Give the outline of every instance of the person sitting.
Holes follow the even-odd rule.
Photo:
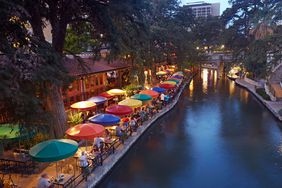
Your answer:
[[[136,132],[137,130],[137,123],[135,119],[136,118],[131,118],[129,124],[131,130],[131,134],[132,132]]]
[[[100,137],[96,137],[94,140],[93,145],[93,150],[91,151],[95,151],[95,147],[97,151],[103,152],[103,148],[104,144],[103,145],[104,141],[104,138]]]
[[[112,138],[112,136],[109,130],[107,129],[105,129],[105,139],[107,139],[108,140]]]
[[[83,179],[84,177],[87,182],[88,170],[88,165],[89,165],[85,151],[82,151],[81,156],[80,155],[79,160],[80,166],[82,170],[82,173]]]
[[[47,173],[43,173],[40,178],[38,182],[37,188],[49,188],[53,187],[53,184],[50,180]]]
[[[117,126],[116,127],[116,136],[119,137],[120,140],[123,144],[124,142],[124,132],[121,126],[119,125]]]

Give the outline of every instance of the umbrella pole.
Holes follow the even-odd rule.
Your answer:
[[[57,161],[56,163],[56,178],[58,182],[58,172]]]

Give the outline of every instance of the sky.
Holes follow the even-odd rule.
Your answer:
[[[227,8],[231,6],[228,4],[228,0],[181,0],[182,4],[184,5],[188,3],[202,1],[204,1],[208,3],[218,3],[219,1],[220,5],[220,14],[222,14],[222,12]]]

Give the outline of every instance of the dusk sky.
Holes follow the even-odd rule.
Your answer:
[[[228,4],[228,0],[204,0],[205,2],[210,3],[215,3],[219,2],[220,4],[220,12],[222,15],[222,12],[227,8],[231,6]],[[198,2],[201,0],[181,0],[182,4],[185,4],[194,2]]]

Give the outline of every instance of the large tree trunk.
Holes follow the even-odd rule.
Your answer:
[[[48,113],[49,113],[51,117],[49,123],[48,121],[50,129],[49,130],[50,136],[57,138],[59,138],[63,137],[66,129],[66,124],[67,124],[66,120],[67,120],[66,114],[60,90],[60,87],[53,84],[48,84],[49,90],[48,94],[46,96],[46,109]]]

